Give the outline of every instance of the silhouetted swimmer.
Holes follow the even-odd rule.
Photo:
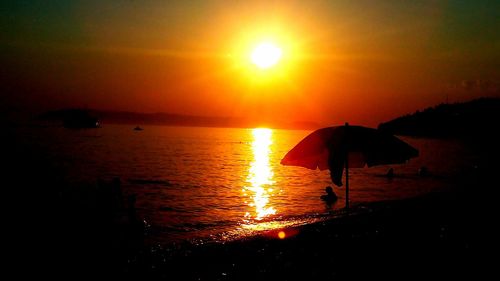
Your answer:
[[[429,176],[429,171],[427,167],[425,166],[421,166],[423,167],[420,167],[418,171],[418,175],[422,177]]]
[[[338,198],[336,194],[334,192],[331,186],[327,186],[325,189],[325,190],[327,194],[325,195],[320,196],[320,198],[324,201],[329,204],[333,203],[338,200]]]
[[[394,176],[394,171],[392,167],[387,171],[386,176],[388,178],[393,178]]]

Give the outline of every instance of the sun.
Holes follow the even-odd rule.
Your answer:
[[[258,67],[262,69],[266,69],[271,67],[275,65],[280,59],[282,55],[281,49],[272,43],[265,42],[259,44],[253,51],[251,55],[251,61]]]

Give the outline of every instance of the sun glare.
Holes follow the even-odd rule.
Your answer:
[[[262,69],[266,69],[271,67],[275,65],[280,59],[282,55],[282,50],[273,44],[265,42],[258,45],[253,51],[251,55],[251,59],[254,64],[258,67]]]

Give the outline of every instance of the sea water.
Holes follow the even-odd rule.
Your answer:
[[[313,222],[333,214],[345,206],[345,187],[333,187],[340,200],[329,206],[319,199],[327,185],[331,185],[328,171],[310,170],[304,168],[279,165],[283,156],[312,131],[257,128],[219,128],[143,126],[143,131],[133,131],[134,126],[108,124],[99,129],[71,130],[58,127],[20,129],[19,134],[25,143],[44,153],[53,166],[57,167],[67,186],[95,186],[99,179],[106,181],[119,177],[123,194],[135,194],[137,198],[137,214],[147,222],[150,240],[166,243],[197,239],[212,239],[219,240],[236,238],[265,230]],[[420,156],[411,160],[406,164],[353,169],[349,169],[350,205],[362,204],[368,202],[408,198],[449,188],[458,174],[472,167],[473,161],[462,144],[455,140],[446,140],[400,137],[419,150]],[[417,172],[422,165],[428,168],[430,175],[422,178]],[[384,176],[391,166],[395,175],[392,179]]]

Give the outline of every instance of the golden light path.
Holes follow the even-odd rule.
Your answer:
[[[250,212],[246,212],[245,218],[252,218],[256,220],[261,220],[270,215],[276,214],[276,211],[273,207],[269,206],[269,201],[270,195],[273,191],[272,186],[273,182],[273,172],[271,166],[270,167],[269,155],[271,151],[272,137],[272,129],[257,128],[252,130],[253,137],[252,148],[254,160],[251,164],[247,181],[250,185],[244,187],[244,193],[249,194],[252,200],[248,204],[251,208],[255,208],[255,214],[253,217]]]
[[[271,129],[261,128],[252,129],[253,140],[252,144],[253,160],[250,165],[247,180],[247,184],[242,191],[244,196],[249,199],[244,203],[251,209],[244,214],[243,222],[239,228],[227,233],[227,238],[234,237],[241,237],[252,234],[256,231],[263,231],[281,229],[313,222],[311,218],[296,219],[290,220],[265,220],[278,213],[272,205],[272,194],[279,191],[273,188],[275,182],[273,179],[274,175],[270,161],[270,155],[272,154],[273,132]],[[282,230],[276,234],[278,239],[286,239],[289,235]]]

